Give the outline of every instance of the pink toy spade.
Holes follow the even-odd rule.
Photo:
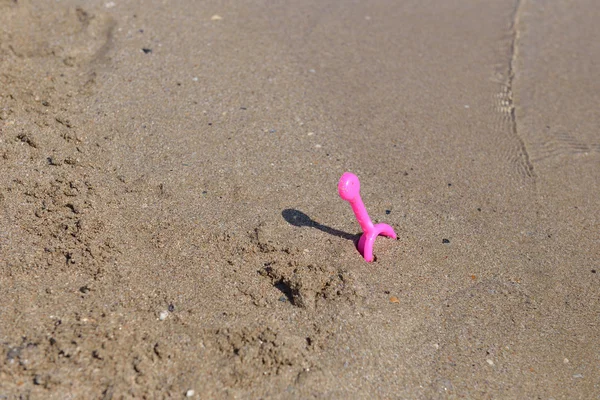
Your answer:
[[[350,172],[347,172],[342,175],[338,184],[338,191],[341,198],[349,202],[360,225],[363,231],[358,243],[358,249],[368,263],[374,260],[373,253],[373,245],[376,238],[379,234],[396,239],[396,235],[392,227],[386,224],[382,223],[374,225],[371,220],[360,196],[360,183],[358,177]]]

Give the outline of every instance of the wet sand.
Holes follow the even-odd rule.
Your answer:
[[[599,6],[593,1],[433,1],[182,2],[0,1],[0,398],[368,398],[596,398],[600,392],[600,203],[600,145]],[[361,178],[361,195],[373,220],[394,226],[399,240],[378,238],[375,244],[376,263],[366,263],[354,247],[360,229],[348,204],[337,195],[337,180],[347,170]]]

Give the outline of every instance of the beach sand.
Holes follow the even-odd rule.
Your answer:
[[[151,1],[141,2],[0,0],[0,398],[64,399],[177,398],[386,398],[390,399],[485,398],[591,399],[600,397],[600,107],[600,6],[593,0],[439,1]],[[337,181],[346,170],[360,177],[362,197],[373,220],[394,226],[399,239],[377,238],[374,263],[366,263],[354,247],[360,230],[349,205],[337,195]]]

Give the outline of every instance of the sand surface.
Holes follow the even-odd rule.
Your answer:
[[[593,399],[600,396],[600,5],[594,0],[470,1],[466,0],[358,1],[56,1],[0,0],[0,399],[245,398],[385,398],[389,399],[486,398]],[[349,207],[337,194],[337,182],[343,171],[353,171],[361,178],[363,199],[372,218],[394,226],[399,240],[378,238],[375,245],[376,263],[366,264],[354,246],[360,229]]]

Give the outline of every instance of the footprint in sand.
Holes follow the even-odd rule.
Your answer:
[[[0,0],[0,61],[10,55],[20,59],[54,58],[62,61],[65,65],[80,67],[91,62],[102,58],[110,48],[112,34],[115,24],[112,18],[106,13],[87,10],[81,7],[62,7],[55,4],[34,3],[27,1],[15,1]]]

